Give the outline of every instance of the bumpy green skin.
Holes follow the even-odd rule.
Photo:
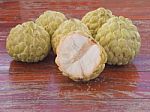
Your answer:
[[[40,15],[39,18],[36,19],[36,24],[37,24],[45,28],[45,29],[49,34],[51,37],[52,35],[56,29],[57,29],[60,24],[66,20],[67,20],[67,19],[64,14],[59,12],[53,11],[47,11],[45,12],[43,13],[45,14]]]
[[[107,61],[107,55],[104,48],[98,43],[93,39],[91,35],[88,35],[83,32],[79,31],[74,31],[76,32],[72,32],[67,35],[68,37],[68,35],[72,35],[74,33],[79,33],[81,35],[86,36],[92,41],[98,44],[100,51],[100,57],[101,59],[99,64],[95,69],[93,73],[87,76],[85,74],[83,78],[79,78],[75,76],[68,74],[65,72],[59,67],[59,70],[63,72],[61,73],[65,76],[66,76],[75,81],[88,81],[94,79],[99,76],[104,69],[105,67],[105,65]],[[62,37],[64,38],[60,41],[64,41],[62,40],[65,39],[65,37]]]
[[[51,39],[52,43],[52,47],[55,54],[56,53],[56,49],[59,44],[59,43],[61,39],[61,38],[74,31],[79,31],[84,33],[85,34],[91,35],[91,34],[86,25],[79,20],[77,19],[70,19],[62,23],[54,33],[52,37],[52,41]]]
[[[111,65],[123,65],[127,64],[134,59],[134,58],[138,53],[141,45],[141,41],[140,36],[138,32],[137,27],[134,25],[133,25],[132,21],[128,19],[121,16],[119,17],[114,17],[108,20],[98,31],[96,36],[96,40],[103,46],[108,56],[108,60],[107,63]]]
[[[46,57],[49,51],[50,47],[50,39],[49,35],[44,29],[33,22],[31,21],[27,22],[26,22],[20,25],[20,24],[13,28],[11,30],[8,36],[6,43],[6,48],[8,53],[13,59],[17,61],[28,62],[37,62],[41,60],[45,57]]]
[[[112,17],[113,17],[112,12],[109,10],[103,8],[99,8],[95,10],[87,13],[82,19],[82,22],[85,23],[88,27],[93,37],[95,38],[96,35],[99,28],[105,23],[106,23],[106,21]]]

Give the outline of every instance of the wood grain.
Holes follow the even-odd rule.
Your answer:
[[[114,112],[150,112],[150,45],[150,10],[150,1],[148,0],[88,0],[29,0],[31,1],[23,0],[1,0],[0,3],[0,112],[71,112]],[[118,15],[122,15],[131,18],[136,26],[137,26],[141,36],[142,42],[140,53],[133,62],[127,65],[118,67],[106,65],[105,69],[99,77],[94,80],[87,82],[74,82],[61,74],[54,62],[55,58],[54,54],[51,52],[42,62],[28,64],[14,61],[7,53],[5,46],[6,40],[7,37],[11,28],[20,23],[30,20],[34,20],[44,11],[49,10],[53,10],[60,11],[67,15],[68,18],[76,17],[77,18],[81,18],[87,12],[95,9],[99,7],[104,7],[112,10],[113,14]]]

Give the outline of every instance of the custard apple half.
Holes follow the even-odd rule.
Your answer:
[[[96,42],[89,36],[91,35],[87,35],[81,32],[79,32],[75,31],[77,32],[72,32],[65,36],[61,39],[59,44],[57,48],[57,56],[55,60],[55,61],[63,75],[68,77],[75,81],[88,81],[98,77],[103,70],[107,61],[107,56],[105,50]]]
[[[20,25],[20,24],[13,28],[11,30],[8,36],[6,43],[6,48],[8,52],[8,53],[13,59],[17,61],[28,62],[37,62],[41,60],[45,57],[46,57],[50,49],[50,39],[49,35],[44,29],[33,22],[31,21],[27,22],[26,22]]]
[[[45,11],[42,15],[38,16],[40,17],[36,19],[36,24],[37,24],[45,28],[45,29],[49,34],[51,37],[52,35],[56,29],[57,29],[60,24],[66,20],[67,20],[67,19],[64,14],[59,12],[53,11],[52,11],[48,10],[50,11]]]
[[[81,31],[81,32],[86,34],[91,35],[91,34],[86,25],[79,20],[77,19],[71,19],[67,20],[61,24],[58,28],[54,33],[52,37],[52,47],[54,52],[56,53],[56,49],[62,37],[63,37],[69,33],[73,31]]]
[[[114,17],[108,20],[98,31],[96,36],[96,40],[103,46],[108,56],[108,58],[107,63],[111,65],[123,65],[127,64],[134,59],[134,58],[138,53],[141,45],[141,41],[139,33],[136,26],[132,23],[132,21],[127,18],[121,16],[119,17]]]
[[[103,8],[99,8],[93,11],[88,12],[82,19],[82,22],[86,24],[88,27],[93,37],[95,38],[95,34],[96,35],[99,28],[105,23],[106,23],[106,21],[112,17],[113,17],[112,12],[110,10]]]

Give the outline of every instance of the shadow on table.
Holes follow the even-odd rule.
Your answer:
[[[121,66],[117,68],[116,66],[112,67],[113,66],[106,66],[105,70],[102,73],[99,77],[91,81],[87,82],[75,82],[68,78],[62,75],[62,74],[58,69],[55,63],[54,62],[54,56],[50,54],[46,59],[41,62],[31,64],[12,61],[11,64],[9,72],[10,72],[10,81],[13,86],[16,90],[31,96],[36,99],[38,98],[47,99],[91,99],[112,98],[125,98],[134,97],[134,93],[136,90],[139,78],[138,71],[137,73],[136,66],[133,64],[128,65],[124,66]],[[32,93],[28,93],[29,90]],[[36,94],[35,96],[31,95]]]
[[[85,100],[86,99],[95,99],[95,100],[107,98],[132,98],[130,97],[138,98],[138,95],[135,94],[137,88],[139,79],[139,75],[137,71],[136,66],[133,64],[129,64],[131,65],[121,66],[123,67],[118,67],[119,70],[114,71],[114,69],[117,69],[115,66],[112,71],[108,66],[106,68],[101,75],[97,78],[91,81],[87,82],[74,82],[66,77],[66,79],[63,78],[65,81],[62,80],[62,84],[58,85],[60,89],[59,94],[60,98],[73,99]],[[132,69],[128,68],[132,66]]]
[[[10,88],[12,88],[15,92],[16,90],[16,96],[13,96],[14,99],[23,99],[21,98],[28,99],[37,99],[41,98],[43,99],[47,99],[47,94],[50,87],[51,89],[51,85],[54,81],[53,77],[53,73],[54,69],[57,69],[57,67],[54,62],[54,60],[55,56],[51,53],[42,61],[37,63],[25,63],[14,61],[11,62],[9,72],[9,84]],[[56,88],[55,88],[55,89],[59,90]]]

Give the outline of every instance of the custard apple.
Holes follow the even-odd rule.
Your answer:
[[[111,65],[123,65],[127,64],[134,59],[134,58],[138,53],[141,45],[141,41],[139,33],[136,26],[134,25],[133,25],[132,21],[127,18],[121,16],[119,17],[114,17],[108,20],[98,31],[95,39],[103,46],[108,56],[108,58],[107,63]]]
[[[82,22],[85,23],[88,27],[93,37],[95,38],[96,35],[99,28],[105,23],[106,23],[106,21],[112,17],[113,17],[112,12],[110,10],[103,8],[99,8],[93,11],[88,12],[82,19]]]
[[[66,20],[67,20],[67,19],[64,14],[59,12],[53,11],[47,11],[45,12],[43,13],[45,14],[40,15],[39,18],[36,19],[36,24],[37,24],[45,28],[45,29],[49,34],[51,37],[52,35],[56,29],[57,29],[60,24]]]
[[[69,33],[73,31],[78,31],[78,30],[86,34],[91,35],[91,34],[86,25],[79,20],[77,19],[72,19],[74,18],[70,19],[62,23],[54,33],[52,37],[52,47],[54,52],[56,53],[56,49],[60,41],[60,39]]]
[[[107,61],[107,56],[105,50],[96,42],[88,35],[82,32],[74,31],[76,32],[72,32],[67,35],[63,36],[57,48],[57,56],[55,60],[55,61],[58,66],[60,71],[62,71],[63,75],[68,77],[75,81],[88,81],[98,77],[103,70]]]
[[[50,39],[49,35],[44,29],[33,22],[31,21],[20,24],[16,26],[17,27],[12,28],[8,36],[6,43],[6,48],[8,52],[8,53],[13,59],[17,61],[28,62],[37,62],[41,60],[45,57],[46,57],[50,49]]]

